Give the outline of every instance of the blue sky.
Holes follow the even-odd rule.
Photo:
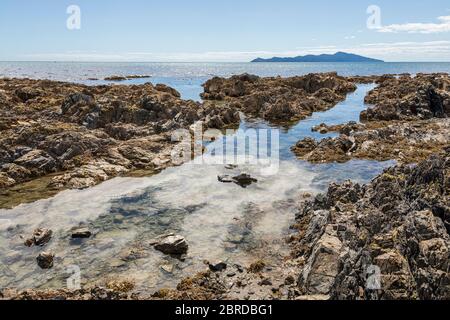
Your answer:
[[[413,1],[361,0],[326,1],[276,0],[224,0],[220,1],[206,0],[127,0],[38,0],[0,0],[0,60],[72,60],[95,61],[247,61],[257,57],[288,56],[312,53],[352,52],[392,61],[450,61],[450,2],[446,0]],[[65,26],[69,15],[66,11],[69,5],[78,5],[81,11],[81,30],[70,30]],[[369,16],[366,11],[370,5],[377,5],[381,11],[381,25],[376,29],[368,29],[366,23]]]

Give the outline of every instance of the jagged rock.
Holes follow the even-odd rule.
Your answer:
[[[53,267],[54,261],[54,254],[46,252],[41,252],[36,259],[37,261],[38,266],[42,269],[50,269]]]
[[[382,161],[394,159],[403,163],[414,163],[425,159],[433,153],[442,149],[448,145],[448,137],[450,134],[450,119],[438,119],[422,120],[412,123],[411,121],[391,124],[383,122],[372,122],[368,123],[364,126],[341,126],[342,133],[348,133],[332,138],[328,138],[317,141],[311,138],[306,138],[298,142],[298,143],[290,149],[300,158],[314,163],[337,162],[346,162],[352,159],[366,159]]]
[[[56,161],[48,154],[44,151],[40,150],[34,150],[29,152],[21,157],[15,160],[15,164],[22,166],[37,174],[42,173],[48,173],[54,170],[56,165]]]
[[[348,181],[342,184],[331,184],[326,195],[319,195],[311,200],[307,199],[302,202],[296,218],[297,222],[294,227],[299,231],[298,237],[291,239],[294,257],[298,257],[306,262],[301,267],[301,275],[298,282],[300,295],[328,295],[333,299],[450,299],[450,275],[448,271],[450,254],[450,240],[449,231],[445,222],[448,218],[449,210],[450,149],[446,149],[440,155],[435,155],[415,166],[399,165],[388,169],[368,184],[363,186]]]
[[[299,280],[300,285],[304,287],[307,292],[313,294],[322,294],[324,295],[329,294],[332,288],[339,270],[339,258],[343,246],[341,241],[335,236],[326,233],[316,244],[305,268]]]
[[[92,234],[92,232],[86,227],[82,227],[80,228],[76,228],[71,231],[71,237],[74,239],[90,238]]]
[[[34,245],[39,246],[43,246],[49,242],[50,241],[53,234],[52,230],[48,229],[40,229],[42,228],[34,230],[32,237],[26,240],[24,244],[29,247],[33,246]]]
[[[436,117],[441,118],[450,115],[450,95],[448,91],[448,87],[450,83],[450,79],[448,75],[440,74],[433,74],[429,75],[419,74],[415,77],[409,77],[391,78],[381,82],[379,86],[370,92],[365,99],[366,103],[376,105],[361,114],[361,119],[366,121],[381,120],[395,120],[428,119]]]
[[[282,122],[287,123],[305,118],[315,111],[322,111],[331,108],[338,102],[344,99],[346,94],[355,90],[357,86],[334,73],[325,74],[310,74],[302,77],[284,78],[261,78],[247,74],[235,76],[228,79],[215,77],[204,84],[203,99],[213,101],[225,101],[245,113],[254,116],[260,117],[273,122]]]
[[[188,250],[188,244],[185,238],[178,235],[174,235],[170,235],[161,237],[154,242],[153,245],[155,249],[164,253],[164,254],[175,255],[179,255],[186,254]]]

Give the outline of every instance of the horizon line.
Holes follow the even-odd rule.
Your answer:
[[[235,64],[244,63],[257,63],[252,61],[209,61],[208,60],[202,61],[169,61],[144,61],[146,60],[139,61],[125,60],[121,61],[113,60],[10,60],[0,60],[0,62],[34,62],[32,63],[40,62],[63,63],[231,63]],[[380,61],[364,61],[356,62],[334,61],[326,62],[322,61],[312,62],[258,62],[259,64],[264,63],[272,64],[275,63],[283,63],[287,64],[302,63],[450,63],[450,61],[432,61],[428,60],[404,61],[390,61],[382,60]]]

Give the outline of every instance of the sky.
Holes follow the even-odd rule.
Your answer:
[[[292,0],[157,0],[38,0],[0,0],[0,60],[9,61],[215,61],[249,61],[257,57],[292,56],[343,51],[359,54],[389,61],[450,61],[450,0],[436,0],[421,1],[389,0],[316,0],[312,1]]]

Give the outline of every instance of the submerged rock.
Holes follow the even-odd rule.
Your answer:
[[[245,173],[243,173],[233,177],[233,176],[228,175],[222,175],[218,176],[218,181],[224,183],[234,183],[244,188],[248,187],[249,186],[254,183],[258,182],[258,180]]]
[[[233,182],[242,187],[245,188],[249,186],[254,183],[258,182],[258,180],[252,177],[249,174],[243,173],[239,175],[233,177]]]
[[[40,228],[35,230],[34,231],[32,237],[26,240],[25,243],[26,246],[30,247],[34,245],[39,246],[43,246],[48,243],[51,239],[53,232],[49,229]]]
[[[41,252],[36,259],[37,261],[38,266],[42,269],[50,269],[53,267],[54,261],[54,254],[46,252]]]
[[[90,230],[86,227],[82,227],[80,228],[76,228],[71,231],[71,238],[76,239],[90,238],[92,234]]]

